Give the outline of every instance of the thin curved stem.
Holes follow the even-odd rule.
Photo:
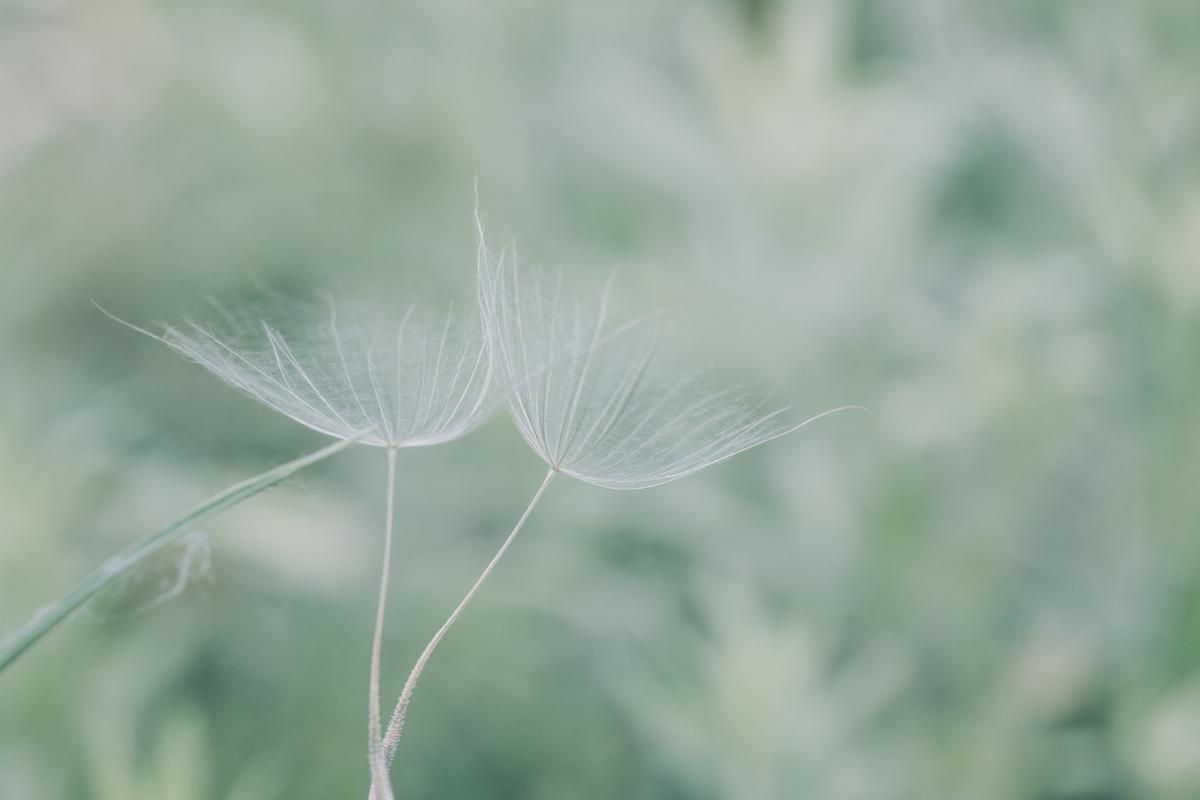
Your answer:
[[[387,763],[384,756],[381,741],[380,672],[382,639],[388,590],[394,522],[396,447],[387,449],[387,497],[383,560],[370,667],[368,722],[368,755],[373,787],[382,787],[382,800],[393,800],[393,794],[387,772]]]
[[[543,495],[556,473],[555,469],[550,469],[514,528],[464,597],[423,650],[405,683],[383,739],[384,752],[389,766],[394,758],[398,743],[403,731],[407,709],[417,682],[433,651],[479,590],[505,553]]]
[[[44,608],[0,647],[0,674],[43,637],[99,592],[132,569],[147,557],[174,541],[198,522],[278,484],[305,467],[323,460],[352,445],[371,432],[363,431],[353,436],[266,471],[215,494],[193,508],[181,517],[126,548],[108,559],[59,600]]]

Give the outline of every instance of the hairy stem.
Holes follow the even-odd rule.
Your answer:
[[[399,700],[391,717],[383,743],[384,752],[389,766],[393,759],[404,727],[407,709],[417,682],[434,650],[482,586],[522,528],[556,473],[550,469],[522,515],[511,532],[458,605],[424,648],[403,687]],[[372,789],[372,799],[376,796]]]
[[[158,550],[176,540],[198,522],[278,484],[303,468],[323,460],[350,446],[369,432],[364,432],[343,440],[250,478],[220,492],[201,503],[179,518],[108,559],[63,597],[41,610],[0,647],[0,673],[7,668],[44,636],[99,592]]]
[[[383,559],[370,666],[368,719],[368,754],[373,786],[381,788],[383,800],[393,800],[393,794],[388,775],[388,764],[384,756],[381,740],[380,676],[381,648],[389,580],[394,521],[396,448],[387,448],[387,490],[386,513]]]

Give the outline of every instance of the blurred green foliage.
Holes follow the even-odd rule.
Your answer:
[[[1057,2],[658,0],[643,3],[113,2],[15,0],[0,10],[0,630],[12,629],[110,553],[222,486],[319,445],[321,441],[95,313],[90,297],[133,319],[178,318],[206,293],[237,294],[258,278],[276,286],[469,301],[473,275],[472,184],[477,176],[490,231],[517,238],[524,259],[590,275],[621,262],[625,304],[681,308],[693,358],[776,389],[803,413],[859,401],[875,416],[833,419],[681,483],[633,495],[557,484],[493,580],[439,651],[419,689],[394,773],[399,797],[588,798],[1179,800],[1200,796],[1200,250],[1200,6],[1191,0]],[[213,565],[183,596],[148,610],[114,597],[57,633],[0,679],[0,797],[48,800],[365,797],[365,699],[372,601],[382,521],[383,455],[355,450],[207,525]],[[538,482],[542,468],[502,419],[464,441],[402,457],[396,587],[385,654],[385,696],[397,692],[413,658],[486,561]],[[183,550],[147,566],[132,593],[171,583]]]

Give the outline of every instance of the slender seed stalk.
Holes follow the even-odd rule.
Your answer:
[[[382,800],[393,800],[393,794],[388,775],[388,764],[384,756],[381,741],[380,674],[381,648],[389,580],[394,521],[395,489],[395,468],[397,451],[395,447],[387,449],[387,494],[384,545],[379,594],[372,648],[369,685],[368,729],[368,753],[373,786],[382,788]]]
[[[434,650],[479,590],[505,553],[538,503],[557,472],[551,468],[513,529],[461,601],[425,647],[404,684],[399,700],[391,717],[383,743],[387,764],[392,763],[404,727],[407,709],[417,682]],[[377,796],[373,787],[371,794],[372,799]]]
[[[135,567],[146,558],[177,539],[194,525],[211,516],[278,484],[303,468],[323,460],[352,445],[369,432],[363,432],[266,471],[215,494],[179,518],[109,558],[64,596],[39,612],[0,647],[0,672],[2,672],[43,637],[99,592]]]

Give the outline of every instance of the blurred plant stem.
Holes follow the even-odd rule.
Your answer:
[[[7,668],[50,631],[103,589],[128,572],[144,559],[176,540],[193,525],[212,515],[229,508],[278,484],[302,469],[325,459],[352,445],[368,432],[364,431],[241,482],[207,499],[181,517],[108,559],[65,596],[41,610],[0,648],[0,673]]]

